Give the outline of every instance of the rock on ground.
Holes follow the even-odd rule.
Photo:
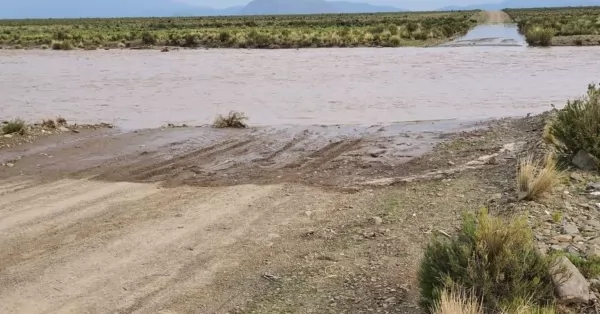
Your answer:
[[[587,303],[590,299],[590,295],[589,284],[585,278],[573,264],[569,260],[567,257],[562,256],[558,259],[556,264],[552,266],[551,270],[553,274],[552,278],[554,283],[557,285],[556,290],[557,295],[561,301],[568,304],[579,303]]]

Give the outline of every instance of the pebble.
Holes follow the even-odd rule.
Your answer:
[[[6,163],[6,166],[10,168],[14,167],[14,164],[12,163]]]
[[[7,138],[11,138],[14,136],[11,134],[5,134],[4,137]]]
[[[560,242],[570,242],[572,241],[572,237],[573,236],[564,234],[562,235],[558,235],[554,237],[553,236],[553,240]]]
[[[576,225],[572,223],[565,223],[562,228],[563,234],[572,235],[579,234],[579,231]]]

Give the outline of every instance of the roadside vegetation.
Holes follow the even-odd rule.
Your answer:
[[[451,299],[443,294],[463,296],[465,306],[471,308],[470,313],[483,313],[481,307],[492,313],[514,313],[518,308],[527,307],[539,309],[552,307],[555,301],[554,292],[555,286],[552,280],[551,267],[552,260],[541,255],[535,248],[533,236],[526,219],[520,218],[509,221],[490,216],[485,209],[476,215],[466,214],[460,232],[453,238],[434,238],[429,244],[425,251],[419,274],[422,306],[436,313],[444,313],[436,309],[441,308]]]
[[[15,48],[20,47],[50,48],[58,50],[105,48],[136,48],[158,46],[166,46],[220,48],[280,48],[333,47],[375,47],[421,46],[447,40],[463,34],[480,22],[480,11],[457,11],[455,12],[429,12],[358,14],[332,14],[310,15],[205,17],[85,19],[9,20],[0,20],[0,46]]]
[[[546,8],[518,9],[507,9],[503,10],[517,23],[520,32],[525,35],[528,43],[533,46],[550,46],[567,45],[571,46],[584,45],[600,45],[600,22],[597,17],[600,16],[600,6],[593,7]]]
[[[558,111],[547,128],[544,136],[547,141],[552,144],[559,154],[565,159],[570,160],[575,157],[578,153],[588,155],[597,161],[600,157],[600,85],[590,84],[586,95],[578,99],[570,101],[567,104],[562,110]]]

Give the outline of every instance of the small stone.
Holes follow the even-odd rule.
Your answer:
[[[592,192],[588,195],[592,198],[600,198],[600,191],[595,191],[593,192]]]
[[[371,223],[375,224],[376,225],[381,225],[383,223],[383,219],[379,217],[372,217],[371,219]]]
[[[597,164],[596,159],[587,152],[584,150],[580,150],[575,156],[572,160],[572,163],[580,169],[582,170],[589,171],[593,171],[597,170]]]
[[[576,225],[572,223],[565,223],[563,226],[562,230],[563,234],[572,235],[579,234],[579,231]]]
[[[4,137],[7,138],[11,138],[14,136],[11,134],[5,134]]]
[[[63,132],[67,132],[71,130],[67,128],[68,127],[62,126],[58,129]]]
[[[575,237],[574,235],[573,242],[582,242],[586,240],[580,235],[576,235]]]
[[[591,245],[586,252],[586,256],[589,258],[594,257],[600,257],[600,246],[596,244]]]
[[[570,242],[572,241],[572,237],[571,235],[561,234],[563,235],[558,235],[554,237],[553,236],[553,240],[560,242]]]
[[[551,251],[557,252],[558,251],[563,251],[563,247],[562,247],[558,245],[551,245],[550,247]]]
[[[590,279],[589,281],[591,288],[597,292],[600,290],[600,280],[596,279]]]
[[[586,223],[587,225],[597,229],[600,229],[600,222],[596,221],[598,220],[589,219],[591,220],[587,220]]]
[[[312,211],[306,211],[305,214],[306,216],[311,217],[312,215]]]
[[[6,163],[6,166],[10,168],[14,167],[14,164],[12,163]]]
[[[454,166],[456,164],[454,162],[450,161],[448,161],[448,165],[450,166]]]
[[[585,278],[573,264],[569,260],[566,256],[561,256],[557,261],[557,263],[551,267],[552,279],[557,286],[556,289],[556,293],[560,300],[567,304],[578,303],[588,303],[590,296],[589,284]]]

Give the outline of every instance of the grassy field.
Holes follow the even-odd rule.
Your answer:
[[[27,48],[31,47],[62,50],[106,48],[128,48],[162,46],[222,48],[293,48],[316,47],[365,47],[380,46],[387,47],[410,46],[421,46],[441,42],[465,33],[481,21],[480,11],[461,11],[459,12],[428,12],[361,14],[335,14],[313,15],[215,17],[149,18],[79,19],[13,20],[0,20],[0,46],[15,48]]]
[[[600,45],[600,6],[595,7],[551,8],[519,9],[504,9],[518,25],[520,31],[525,34],[530,44],[546,46],[551,45],[555,46],[574,45]]]

